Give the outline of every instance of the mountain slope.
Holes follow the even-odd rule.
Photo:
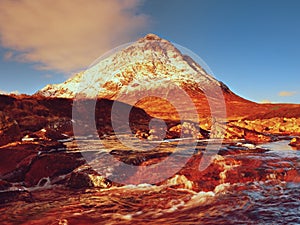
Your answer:
[[[102,97],[115,95],[115,90],[122,87],[138,89],[141,83],[147,83],[153,85],[153,80],[157,81],[156,84],[160,85],[172,82],[176,84],[192,84],[196,82],[201,83],[202,88],[208,86],[217,85],[221,86],[219,82],[209,75],[195,62],[189,57],[181,54],[171,43],[151,33],[123,50],[115,53],[101,61],[94,66],[83,72],[79,73],[62,84],[54,85],[48,85],[38,92],[47,97],[60,97],[73,98],[79,92],[83,93],[88,97],[92,97],[99,92],[98,95]],[[92,81],[96,83],[89,83]]]
[[[151,115],[157,117],[171,119],[177,119],[180,117],[176,111],[185,112],[185,119],[190,119],[193,109],[191,102],[195,105],[201,119],[210,116],[213,111],[217,111],[224,117],[223,110],[230,117],[242,117],[248,115],[250,105],[261,107],[257,104],[246,100],[236,95],[225,85],[211,76],[196,62],[189,55],[184,55],[171,43],[153,34],[149,34],[143,38],[119,51],[113,52],[106,57],[102,58],[93,66],[69,79],[62,84],[48,85],[36,93],[48,97],[52,97],[73,98],[77,96],[88,98],[99,97],[122,101],[143,108]]]

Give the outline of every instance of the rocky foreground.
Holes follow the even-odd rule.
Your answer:
[[[0,191],[0,202],[12,201],[18,199],[29,201],[30,195],[26,188],[55,184],[62,185],[68,188],[77,189],[93,187],[105,188],[122,185],[113,181],[110,177],[99,174],[92,168],[80,152],[67,149],[67,143],[73,140],[72,123],[77,123],[86,128],[79,134],[82,138],[93,139],[90,135],[90,131],[84,121],[72,121],[72,101],[67,99],[61,99],[24,96],[0,96]],[[181,121],[167,120],[165,128],[149,127],[149,123],[153,118],[140,108],[133,107],[130,114],[129,125],[132,131],[130,135],[135,136],[142,140],[159,141],[164,139],[185,138],[192,138],[200,140],[224,138],[224,145],[205,170],[198,170],[205,151],[205,146],[198,144],[194,153],[185,165],[173,176],[157,183],[199,191],[213,190],[218,184],[278,179],[276,180],[300,182],[300,172],[297,168],[297,158],[285,158],[258,147],[256,144],[274,141],[286,138],[291,140],[290,144],[296,150],[300,148],[300,119],[294,114],[268,118],[264,115],[236,120],[227,121],[222,124],[214,124],[218,128],[211,132],[211,125],[203,124],[199,125],[189,121]],[[127,183],[137,184],[143,181],[143,177],[154,177],[160,173],[161,168],[156,168],[156,164],[173,153],[169,150],[161,152],[153,150],[145,152],[137,152],[129,150],[116,149],[107,153],[122,162],[135,166],[131,176],[122,172],[122,165],[111,165],[111,170],[124,177]],[[96,137],[105,140],[114,137],[110,114],[113,101],[100,98],[97,103],[95,120],[97,129]],[[174,165],[182,162],[183,158],[180,154],[174,159]],[[147,174],[143,168],[152,165],[151,174]],[[130,106],[119,102],[125,108]],[[262,160],[261,155],[269,155]],[[83,105],[89,104],[88,99]],[[163,168],[168,171],[173,168]]]

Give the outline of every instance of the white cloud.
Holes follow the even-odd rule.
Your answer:
[[[266,99],[259,101],[262,103],[267,103],[265,104],[269,103],[272,103],[270,100]]]
[[[1,90],[0,89],[0,94],[4,94],[4,95],[8,94],[8,92]]]
[[[0,89],[0,94],[7,95],[13,94],[18,95],[21,93],[17,90],[16,90],[9,92],[1,90]]]
[[[146,16],[137,14],[137,8],[142,1],[136,0],[29,0],[1,0],[0,9],[0,29],[1,45],[13,51],[8,52],[4,57],[7,59],[12,59],[24,62],[33,62],[38,63],[37,68],[69,72],[77,71],[87,66],[94,60],[105,52],[118,45],[131,41],[137,37],[138,32],[145,28],[148,22]]]
[[[282,91],[278,93],[278,96],[282,97],[286,97],[293,96],[297,94],[297,92],[293,91]]]

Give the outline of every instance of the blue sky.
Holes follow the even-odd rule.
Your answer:
[[[58,31],[56,43],[47,39],[50,34],[45,31],[34,35],[40,39],[30,37],[37,27],[43,28],[48,26],[47,20],[42,24],[38,26],[34,24],[37,19],[25,21],[36,26],[20,23],[15,23],[15,14],[28,13],[22,11],[24,7],[23,3],[28,7],[45,7],[41,3],[32,6],[28,4],[27,0],[18,0],[21,4],[5,8],[6,0],[3,1],[1,10],[6,10],[6,24],[0,23],[0,36],[2,40],[0,50],[0,90],[9,92],[17,90],[21,92],[31,94],[49,83],[57,83],[62,82],[78,68],[73,66],[72,62],[76,63],[79,59],[72,56],[76,54],[86,56],[87,62],[91,62],[106,51],[113,47],[141,37],[148,33],[153,33],[188,48],[201,57],[210,67],[216,78],[224,82],[235,92],[245,98],[259,102],[265,100],[276,102],[287,102],[300,103],[300,5],[300,1],[294,0],[198,0],[150,0],[142,1],[130,0],[123,3],[119,0],[110,1],[88,0],[93,8],[105,8],[105,12],[111,10],[113,2],[121,7],[116,10],[106,14],[109,19],[105,17],[90,21],[78,18],[74,22],[90,36],[100,37],[90,49],[98,49],[91,55],[83,55],[87,53],[80,48],[72,48],[72,42],[77,45],[87,38],[76,39],[77,35],[76,25],[68,30],[73,36],[69,37],[64,32],[64,21],[59,19],[56,23],[61,24],[61,32]],[[74,1],[69,3],[69,7],[65,5],[57,5],[59,9],[64,7],[76,10]],[[14,35],[17,26],[21,35],[19,40]],[[52,17],[51,9],[45,6],[46,15]],[[54,61],[60,57],[71,63],[60,63],[65,60]],[[88,15],[93,13],[89,7],[87,11]],[[47,30],[54,29],[52,33],[57,31],[56,26]],[[95,24],[95,27],[88,30],[84,27],[91,27]],[[12,22],[11,26],[8,25],[10,17]],[[52,48],[53,52],[44,50]],[[70,47],[64,49],[60,45]],[[81,0],[76,0],[79,6]],[[106,4],[110,7],[101,7]],[[53,12],[58,10],[54,7]],[[84,25],[85,21],[89,26]],[[17,11],[19,6],[21,11]],[[80,34],[84,32],[79,30]]]

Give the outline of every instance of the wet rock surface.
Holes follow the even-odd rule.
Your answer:
[[[299,182],[300,178],[299,163],[297,158],[289,157],[285,158],[275,153],[270,153],[266,150],[259,148],[248,151],[247,150],[241,151],[238,148],[227,151],[227,150],[220,151],[219,154],[211,158],[203,158],[203,153],[194,154],[183,167],[173,176],[159,183],[160,185],[164,184],[178,187],[187,188],[198,192],[201,191],[213,191],[218,185],[227,183],[232,184],[271,180],[277,180],[291,182]],[[166,170],[173,170],[169,167],[163,167],[157,165],[161,160],[154,158],[142,163],[135,175],[135,179],[131,182],[141,181],[145,180],[145,176],[151,183],[151,178],[159,177],[163,173],[167,173]],[[202,160],[210,160],[209,164],[205,169],[201,169]],[[174,164],[186,159],[179,156],[174,160]],[[143,167],[152,165],[152,169],[147,171],[148,170]]]
[[[247,224],[251,219],[262,224],[262,220],[256,218],[256,212],[262,208],[273,220],[274,214],[274,205],[279,205],[287,210],[276,209],[276,215],[281,218],[280,212],[288,211],[294,221],[298,221],[298,211],[294,212],[298,205],[298,187],[284,187],[292,183],[299,186],[300,180],[299,157],[272,152],[248,142],[224,142],[220,150],[210,159],[206,153],[205,144],[200,141],[193,152],[186,158],[186,144],[176,150],[177,154],[173,154],[177,142],[167,142],[158,149],[144,151],[123,149],[115,139],[107,140],[106,147],[115,148],[105,152],[92,140],[86,140],[87,151],[84,159],[76,145],[76,140],[71,143],[61,143],[44,139],[34,142],[16,142],[0,148],[0,207],[2,220],[17,224],[51,224],[55,223],[66,224],[97,224],[114,220],[116,224],[131,224],[135,222],[139,224],[149,224],[149,218],[155,222],[151,224],[168,223],[173,219],[175,224],[182,224],[183,219],[198,224],[199,220],[206,221],[218,221],[222,224],[236,224],[230,223],[233,214],[241,221],[241,214],[246,215],[243,223]],[[170,164],[157,166],[172,156]],[[206,167],[201,167],[203,160],[210,160]],[[68,144],[74,144],[73,148],[61,147]],[[108,157],[112,157],[117,161],[112,164]],[[276,190],[275,194],[267,189]],[[259,198],[254,204],[253,198]],[[211,213],[204,219],[205,213]],[[133,166],[129,171],[127,165]],[[165,172],[169,176],[162,176]],[[177,168],[180,163],[183,167]],[[262,195],[266,196],[260,201]],[[228,219],[223,219],[226,214]]]
[[[80,167],[76,169],[67,177],[67,181],[66,185],[71,188],[78,189],[82,189],[95,187],[100,188],[108,188],[112,186],[112,182],[108,180],[108,179],[101,175],[91,168],[82,168]],[[88,167],[85,164],[84,167]]]
[[[58,176],[70,173],[76,168],[85,162],[81,157],[82,157],[80,153],[74,153],[76,154],[69,153],[65,154],[61,153],[53,154],[44,154],[35,159],[30,165],[28,170],[25,176],[24,181],[26,186],[33,186],[38,184],[41,179],[46,178],[50,178],[50,180]]]
[[[300,137],[296,137],[292,138],[289,144],[290,146],[294,147],[298,150],[300,150]]]
[[[19,143],[15,143],[11,145],[2,147],[0,149],[0,179],[6,182],[17,182],[24,183],[27,187],[37,185],[42,178],[49,178],[51,179],[63,174],[67,174],[85,162],[80,153],[67,153],[60,151],[64,145],[58,142],[38,143],[39,142],[31,143]]]
[[[242,183],[275,179],[285,181],[299,181],[300,173],[297,158],[286,158],[262,148],[246,144],[241,145],[237,143],[226,144],[216,155],[210,158],[205,153],[205,146],[198,145],[194,153],[187,160],[185,151],[179,152],[172,156],[173,152],[169,150],[160,151],[154,150],[143,152],[139,152],[128,150],[114,150],[106,154],[111,155],[120,164],[106,165],[109,161],[101,156],[95,163],[87,161],[80,152],[64,151],[67,149],[62,149],[63,144],[58,142],[42,146],[42,143],[24,143],[20,142],[13,145],[0,148],[0,169],[1,189],[5,190],[10,188],[12,184],[16,182],[24,185],[27,187],[42,186],[46,183],[62,185],[71,188],[78,189],[94,187],[103,188],[108,188],[112,186],[118,186],[130,183],[137,184],[147,182],[159,185],[168,184],[188,188],[195,191],[212,191],[217,185],[225,183]],[[158,182],[156,177],[160,177],[162,173],[167,173],[172,170],[176,173],[166,177]],[[96,168],[103,165],[107,169],[111,168],[110,172],[101,174],[101,170]],[[171,156],[171,164],[159,164]],[[202,168],[203,160],[209,160],[208,167]],[[132,165],[131,169],[126,171],[126,165]],[[176,165],[182,165],[182,168],[177,169]],[[125,181],[121,183],[117,181]]]

